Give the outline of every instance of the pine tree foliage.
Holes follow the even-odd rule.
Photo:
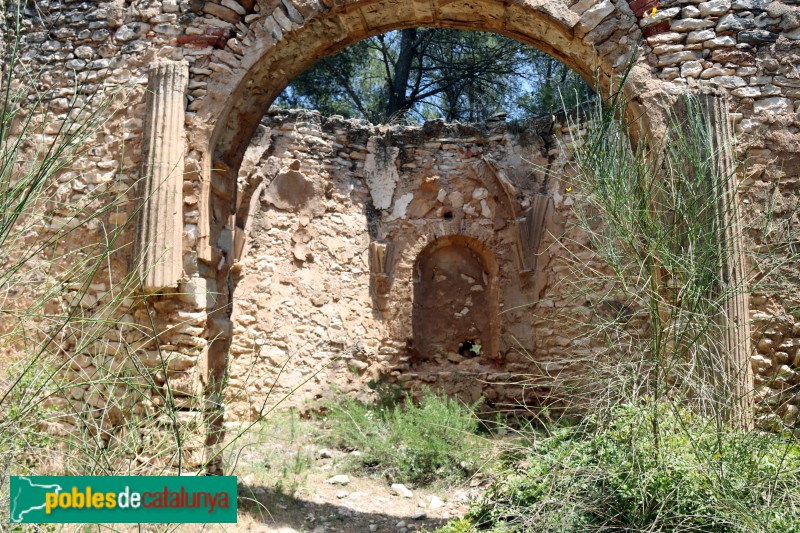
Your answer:
[[[512,118],[523,118],[545,114],[574,105],[592,96],[592,90],[578,75],[554,58],[512,39],[490,33],[428,28],[412,28],[387,33],[364,40],[322,60],[295,80],[276,102],[278,106],[316,109],[327,115],[341,115],[347,118],[362,118],[374,123],[395,121],[416,122],[438,118],[450,121],[472,122],[481,121],[502,112],[508,112]]]

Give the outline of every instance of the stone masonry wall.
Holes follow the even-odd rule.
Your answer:
[[[273,112],[266,118],[246,156],[239,182],[241,197],[252,199],[239,213],[246,215],[248,236],[238,260],[226,418],[230,422],[247,419],[299,387],[286,404],[308,407],[338,391],[369,399],[371,382],[382,380],[415,391],[423,385],[443,389],[470,402],[484,396],[493,406],[566,407],[569,403],[566,386],[591,377],[593,362],[603,355],[606,346],[583,336],[579,323],[615,303],[600,291],[577,298],[574,287],[564,279],[572,274],[568,255],[577,252],[591,269],[604,269],[592,256],[574,245],[588,239],[577,227],[572,208],[581,198],[570,182],[569,130],[563,125],[533,122],[522,128],[499,121],[481,127],[429,123],[419,127],[377,127],[362,122],[323,118],[315,112]],[[456,337],[447,353],[427,358],[419,350],[423,343],[412,319],[421,294],[414,291],[414,280],[420,276],[418,260],[430,244],[446,240],[455,234],[473,236],[497,269],[498,307],[477,309],[497,325],[497,354],[491,355],[484,337],[481,355],[459,353]],[[755,322],[753,368],[757,372],[762,416],[771,419],[773,409],[791,425],[796,417],[798,368],[794,321],[779,320],[759,310],[768,298],[755,292],[751,315]],[[519,239],[529,237],[516,219],[543,193],[553,200],[546,212],[546,228],[534,271],[526,270],[520,259]],[[377,284],[369,243],[385,242],[389,251],[380,272],[389,274],[388,286]],[[294,203],[276,192],[289,176],[295,176],[295,189],[308,182],[310,194]],[[425,318],[437,329],[452,329],[472,301],[461,295],[467,306],[455,314]],[[762,224],[764,215],[745,206],[752,222]],[[441,315],[448,311],[444,293],[437,294]],[[514,194],[508,195],[501,183],[507,182]]]
[[[800,11],[796,0],[685,0],[665,2],[650,0],[453,1],[361,0],[51,0],[26,3],[22,23],[20,56],[28,72],[40,73],[36,83],[52,119],[42,125],[42,135],[54,135],[57,119],[69,113],[70,103],[98,107],[100,96],[118,90],[90,146],[53,186],[65,200],[79,199],[90,189],[109,194],[98,201],[123,201],[125,206],[101,219],[103,224],[119,228],[136,208],[135,186],[141,175],[141,142],[149,68],[157,61],[185,61],[188,67],[183,188],[183,228],[181,284],[147,296],[149,313],[133,299],[118,311],[128,325],[117,338],[82,352],[73,372],[95,371],[139,357],[150,368],[157,367],[163,353],[172,361],[166,373],[153,371],[160,389],[174,379],[183,418],[199,420],[205,413],[222,409],[219,385],[231,341],[241,350],[240,333],[233,334],[232,303],[247,307],[247,276],[232,293],[239,266],[233,262],[246,239],[245,220],[237,220],[236,209],[245,204],[235,187],[240,161],[264,110],[289,82],[320,58],[369,35],[416,24],[499,32],[519,39],[556,56],[589,80],[597,75],[604,91],[614,86],[635,51],[638,55],[627,86],[644,138],[663,132],[664,110],[676,94],[712,85],[729,94],[737,126],[737,152],[749,161],[742,191],[753,251],[778,238],[756,222],[769,210],[776,224],[796,225],[800,155]],[[767,400],[788,420],[797,414],[798,298],[778,299],[766,291],[752,295],[756,382],[778,384],[763,390]],[[335,251],[322,251],[309,226],[292,245],[292,256],[318,253],[317,263],[302,258],[275,263],[274,298],[291,299],[299,289],[280,281],[294,269],[324,279],[331,277],[314,266],[335,260],[363,270],[363,230],[374,216],[349,210],[365,197],[366,180],[386,180],[384,173],[354,175],[368,160],[352,160],[355,170],[330,179],[344,187],[327,190],[322,206],[340,210],[341,225],[352,222],[346,233],[326,236]],[[402,232],[410,241],[393,252],[373,247],[369,255],[381,263],[390,252],[390,271],[371,271],[372,305],[406,302],[416,248],[430,241],[432,226],[381,214],[382,238]],[[343,334],[326,317],[324,322],[349,350],[358,330],[344,320],[380,325],[366,352],[386,359],[390,373],[413,363],[399,360],[409,328],[408,310],[400,309],[394,320],[372,317],[364,309],[365,293],[354,290],[346,299],[355,310],[340,313]],[[383,135],[323,136],[319,147],[298,149],[299,170],[283,159],[276,171],[314,176],[308,190],[314,192],[337,159],[321,161],[322,150],[330,146],[331,154],[372,154],[377,169],[393,154],[392,150],[378,149]],[[129,248],[122,245],[79,304],[89,315],[131,267]],[[480,183],[488,167],[463,162],[478,158],[457,155],[435,136],[425,141],[442,145],[426,148],[437,166],[451,153],[451,164],[480,175],[460,183]],[[286,230],[302,222],[267,210],[256,216],[252,229],[274,224],[277,258],[286,253]],[[500,228],[488,239],[480,232],[483,206],[471,219],[477,256],[509,246],[510,231]],[[316,345],[297,348],[316,334],[301,330],[273,347],[261,338],[278,362],[288,347],[312,355]],[[80,386],[71,394],[100,417],[114,391],[91,391]],[[42,234],[70,219],[63,202],[42,210]],[[539,355],[551,352],[536,343],[559,343],[560,333],[533,326],[533,342]],[[520,283],[499,259],[498,274],[505,288]],[[105,229],[98,225],[74,243],[102,241]],[[371,356],[354,357],[353,387],[362,383],[358,361],[366,362]],[[500,331],[497,352],[512,364],[513,358]],[[106,424],[110,435],[122,419],[113,415]],[[67,291],[55,307],[74,305]],[[378,303],[374,291],[392,280]],[[442,188],[451,187],[449,172],[442,172]],[[309,204],[310,218],[325,217]],[[410,181],[423,178],[410,172]]]
[[[568,329],[553,331],[553,312],[577,312],[586,304],[555,288],[560,268],[550,255],[566,253],[551,238],[564,235],[564,215],[572,204],[561,170],[567,161],[559,155],[555,137],[530,130],[514,134],[503,121],[481,127],[429,123],[422,127],[380,127],[300,112],[271,113],[246,156],[240,180],[240,197],[254,199],[249,205],[248,237],[237,267],[230,377],[226,394],[230,419],[246,417],[265,403],[277,401],[295,387],[311,380],[288,400],[300,406],[312,399],[329,395],[332,387],[365,397],[369,380],[403,381],[410,389],[425,384],[446,389],[472,402],[485,395],[491,402],[545,402],[549,389],[580,370],[582,360],[601,348],[569,336]],[[486,258],[484,275],[496,278],[488,282],[470,280],[473,294],[496,287],[496,309],[476,309],[497,327],[493,334],[484,332],[479,353],[458,353],[462,338],[453,338],[448,350],[431,357],[418,351],[421,343],[413,328],[415,263],[427,246],[455,236],[466,236]],[[520,240],[529,236],[517,221],[540,193],[548,193],[546,233],[534,271],[520,256]],[[452,329],[458,318],[471,312],[471,298],[463,293],[455,313],[424,318],[442,330]],[[536,394],[526,400],[521,387],[510,385],[511,377],[524,374],[539,382]],[[280,195],[281,183],[292,178],[295,191],[308,183],[309,197],[291,199]],[[376,270],[369,243],[386,246],[385,265]],[[389,276],[387,286],[376,283],[376,274]],[[440,295],[441,315],[448,312]]]

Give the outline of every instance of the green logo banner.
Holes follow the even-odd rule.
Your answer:
[[[237,523],[237,484],[235,476],[172,476],[154,477],[138,476],[12,476],[10,480],[10,522],[15,523]]]

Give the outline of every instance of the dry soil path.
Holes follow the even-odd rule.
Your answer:
[[[434,530],[453,518],[462,516],[467,512],[470,499],[480,494],[482,487],[478,480],[463,486],[437,489],[406,488],[407,492],[397,487],[393,489],[387,481],[347,474],[345,482],[340,473],[336,478],[331,470],[331,460],[322,458],[317,461],[300,487],[292,494],[281,493],[272,488],[252,483],[246,476],[240,480],[239,521],[234,530],[270,533],[292,533],[297,532],[320,533],[391,532],[403,533],[425,529]],[[332,478],[343,480],[339,483],[331,482]]]

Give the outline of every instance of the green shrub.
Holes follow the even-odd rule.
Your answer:
[[[344,396],[337,402],[327,405],[327,419],[330,425],[332,444],[340,448],[358,451],[362,454],[354,458],[358,469],[385,476],[393,482],[420,484],[442,481],[463,479],[474,473],[478,468],[480,439],[475,435],[480,422],[473,412],[474,406],[470,407],[427,389],[417,405],[407,395],[405,401],[392,407],[369,406]]]
[[[776,435],[718,429],[704,419],[664,403],[649,402],[615,408],[605,424],[595,418],[580,426],[560,429],[532,438],[526,460],[509,467],[471,512],[469,518],[481,527],[528,531],[582,531],[596,529],[617,530],[738,532],[767,531],[800,531],[800,444],[796,441],[787,441]]]
[[[435,533],[474,533],[476,530],[470,520],[465,518],[458,518],[450,521],[444,526],[435,530]],[[428,533],[428,530],[421,530],[421,533]]]

